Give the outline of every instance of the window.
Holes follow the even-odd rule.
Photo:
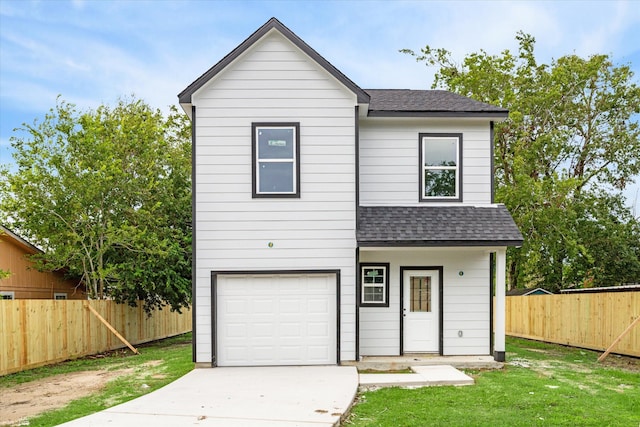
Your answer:
[[[461,159],[462,143],[462,134],[420,134],[420,170],[421,176],[420,183],[420,201],[462,201],[461,186],[462,177],[461,172],[462,163]]]
[[[253,189],[253,197],[299,197],[299,123],[252,123],[252,130]]]
[[[377,307],[389,307],[388,297],[389,287],[388,279],[389,263],[383,264],[361,264],[361,300],[360,305],[364,307],[368,306]]]
[[[13,300],[15,299],[15,295],[13,291],[1,291],[0,294],[0,300]]]
[[[431,283],[431,277],[429,276],[424,277],[418,276],[412,276],[410,282],[410,312],[432,312],[431,303],[432,294]]]
[[[66,300],[67,298],[67,293],[54,293],[54,300]]]

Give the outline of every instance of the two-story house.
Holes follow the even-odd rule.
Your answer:
[[[201,366],[233,366],[337,364],[364,356],[433,353],[444,355],[490,355],[504,361],[505,250],[508,246],[521,245],[522,237],[505,207],[493,203],[492,141],[493,123],[506,119],[508,111],[444,91],[361,89],[274,17],[178,95],[180,103],[193,122],[194,360]],[[497,303],[491,304],[494,286]]]

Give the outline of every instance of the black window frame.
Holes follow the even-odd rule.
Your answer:
[[[360,282],[358,285],[360,288],[360,297],[358,302],[360,307],[389,307],[389,290],[390,286],[389,282],[390,278],[390,263],[363,262],[359,264],[359,272]],[[365,294],[364,290],[365,286],[364,280],[365,276],[364,271],[365,268],[384,268],[385,274],[383,292],[384,297],[382,302],[368,302],[364,301]]]
[[[438,203],[447,202],[463,202],[463,133],[419,133],[419,154],[418,158],[419,170],[419,202],[434,202]],[[424,194],[425,167],[423,159],[425,140],[425,138],[458,138],[457,161],[457,178],[456,187],[457,197],[429,197]]]
[[[251,138],[252,144],[252,198],[300,198],[300,122],[253,122],[251,130],[252,134]],[[258,156],[258,144],[257,131],[261,128],[294,128],[294,137],[295,141],[293,159],[293,178],[294,192],[280,193],[260,193],[258,187],[259,175],[258,165],[259,161]]]

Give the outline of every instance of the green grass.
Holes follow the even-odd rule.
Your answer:
[[[6,388],[32,381],[67,373],[98,370],[102,371],[127,370],[127,373],[108,382],[105,387],[98,392],[71,402],[65,407],[47,412],[29,419],[29,426],[53,426],[103,410],[156,390],[182,376],[193,369],[191,354],[191,333],[139,346],[140,355],[135,355],[128,350],[121,350],[102,355],[80,359],[0,377],[0,393]]]
[[[347,426],[512,426],[629,426],[636,427],[640,425],[640,360],[611,356],[602,364],[597,363],[598,353],[584,350],[517,339],[507,339],[507,364],[503,370],[483,371],[466,371],[476,379],[476,385],[463,387],[429,387],[417,389],[388,388],[362,393],[347,422]]]
[[[610,356],[603,365],[596,362],[599,353],[519,339],[507,339],[507,365],[504,370],[486,371],[466,371],[476,379],[476,385],[463,387],[435,387],[416,389],[389,388],[362,393],[346,424],[353,427],[364,426],[589,426],[639,426],[640,422],[640,360]],[[191,360],[191,334],[140,346],[141,356],[132,355],[129,351],[118,351],[99,357],[87,358],[0,377],[0,389],[55,375],[80,371],[130,369],[130,373],[113,380],[97,393],[74,401],[65,407],[45,413],[29,420],[29,426],[52,426],[114,406],[157,389],[190,371],[193,367]],[[140,388],[144,383],[150,388]]]

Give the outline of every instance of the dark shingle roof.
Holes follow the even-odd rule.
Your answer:
[[[481,102],[450,92],[442,90],[419,90],[397,89],[364,89],[370,95],[369,110],[369,116],[407,116],[416,115],[420,116],[485,115],[507,118],[508,110],[489,104]]]
[[[518,246],[522,244],[523,238],[507,209],[502,204],[495,207],[449,206],[391,207],[385,206],[359,207],[357,238],[359,246]]]
[[[508,110],[478,101],[453,93],[441,90],[374,89],[363,90],[313,49],[288,28],[275,18],[271,18],[237,47],[193,82],[178,95],[179,101],[183,106],[191,103],[193,94],[224,69],[255,43],[273,29],[277,30],[357,96],[358,104],[369,104],[368,116],[431,116],[440,117],[463,116],[477,116],[501,118],[507,118]]]

